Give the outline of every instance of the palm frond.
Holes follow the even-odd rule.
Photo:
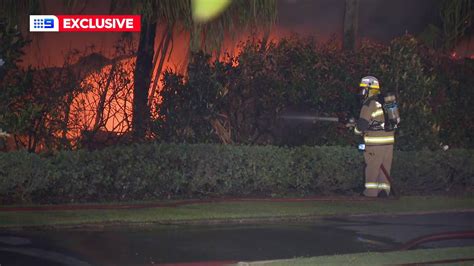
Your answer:
[[[276,0],[255,0],[251,1],[245,0],[234,0],[227,10],[217,19],[206,24],[204,28],[205,40],[205,50],[210,51],[215,50],[219,50],[223,41],[225,33],[229,33],[232,38],[234,38],[238,32],[253,31],[261,30],[265,31],[269,31],[275,22],[277,14]]]
[[[110,0],[110,13],[123,12],[132,12],[142,15],[144,20],[151,21],[166,25],[173,25],[173,27],[182,27],[185,31],[190,32],[195,39],[193,42],[193,48],[203,49],[209,52],[220,50],[225,34],[235,38],[237,32],[253,30],[262,30],[269,31],[276,19],[277,11],[276,0],[233,0],[227,9],[217,18],[207,23],[202,24],[193,21],[191,0]],[[0,19],[6,20],[9,25],[20,25],[27,26],[28,15],[33,14],[40,14],[41,6],[45,5],[47,0],[2,0],[0,3]],[[80,3],[85,3],[79,0],[63,0],[64,8],[70,12],[76,11]],[[90,0],[89,5],[95,2]],[[174,31],[171,26],[169,30]],[[83,10],[85,6],[81,5]]]

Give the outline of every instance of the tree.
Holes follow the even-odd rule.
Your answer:
[[[472,18],[474,14],[474,7],[472,4],[472,0],[443,0],[439,2],[439,14],[441,21],[440,25],[429,24],[425,30],[419,36],[426,44],[433,48],[437,48],[441,49],[445,52],[451,52],[472,25]]]
[[[359,0],[346,0],[345,3],[344,25],[343,36],[343,50],[355,50],[356,46],[356,40],[358,28],[358,18]]]
[[[133,113],[132,122],[133,136],[135,140],[139,140],[144,139],[146,132],[148,121],[150,117],[150,108],[148,104],[148,98],[152,72],[152,61],[154,53],[154,47],[156,28],[156,23],[142,17],[142,26],[137,54],[136,65],[134,73],[134,90]]]
[[[132,129],[136,140],[144,140],[150,117],[150,107],[149,94],[151,79],[154,75],[152,93],[156,91],[157,81],[162,70],[164,55],[157,60],[159,54],[165,55],[170,48],[169,41],[174,30],[178,27],[191,34],[190,47],[191,51],[204,50],[208,52],[216,51],[220,49],[225,33],[229,32],[233,33],[238,29],[245,30],[251,28],[272,26],[276,16],[276,0],[256,0],[252,1],[244,0],[233,1],[224,13],[219,17],[205,24],[194,22],[191,16],[191,0],[110,0],[110,12],[132,11],[142,16],[140,37],[134,74],[133,124]],[[26,14],[38,13],[41,7],[47,2],[43,0],[20,1],[12,0],[0,1],[0,15],[11,21],[28,21],[24,19],[18,20],[19,15],[26,18]],[[167,41],[162,41],[155,52],[155,38],[157,26],[164,26],[166,34],[161,38],[167,38]],[[63,0],[64,8],[70,10],[77,8],[82,1],[74,0]],[[87,5],[93,2],[86,2]]]
[[[174,30],[178,27],[185,31],[190,33],[190,52],[194,53],[203,50],[210,53],[220,50],[225,34],[229,32],[233,34],[239,30],[246,30],[252,28],[264,28],[268,30],[275,20],[276,14],[276,0],[257,0],[251,1],[243,0],[233,1],[225,12],[219,17],[208,23],[202,23],[193,21],[191,1],[187,0],[164,1],[154,0],[147,0],[141,1],[141,6],[135,1],[128,0],[125,4],[139,9],[142,16],[142,28],[137,56],[137,61],[135,75],[134,104],[133,126],[135,139],[143,139],[149,126],[151,98],[154,97],[165,57],[169,49]],[[154,47],[155,35],[151,31],[156,30],[156,25],[162,25],[165,30],[156,52],[149,48]],[[153,85],[149,94],[151,77],[154,77]],[[157,60],[159,54],[161,54],[160,60]],[[143,79],[137,83],[138,78]]]

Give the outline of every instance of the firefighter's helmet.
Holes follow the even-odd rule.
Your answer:
[[[380,93],[380,87],[378,79],[372,76],[367,76],[362,78],[359,87],[360,85],[361,92],[360,92],[363,99],[364,100],[375,95],[381,94]]]

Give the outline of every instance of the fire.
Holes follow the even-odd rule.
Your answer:
[[[81,92],[74,96],[68,115],[66,137],[73,147],[77,147],[86,132],[92,132],[97,135],[104,133],[120,136],[128,134],[131,128],[133,93],[135,58],[125,58],[112,65],[110,63],[87,75],[77,86]],[[33,44],[28,47],[22,64],[23,68],[30,65],[39,69],[51,69],[74,66],[74,60],[67,64],[65,57],[71,47],[67,42],[74,43],[78,51],[82,47],[88,47],[82,54],[95,53],[108,60],[114,58],[111,54],[119,35],[109,35],[100,46],[111,47],[100,52],[89,43],[101,41],[93,38],[87,40],[79,35],[69,34],[66,41],[58,42],[54,35],[46,35],[41,39],[35,39]],[[151,111],[153,118],[157,118],[156,106],[161,103],[160,92],[162,84],[163,71],[170,70],[186,75],[186,70],[189,54],[189,34],[177,31],[173,35],[168,49],[165,54],[158,53],[157,61],[163,56],[164,60],[162,70],[158,74],[155,66],[152,77],[149,96]],[[244,33],[233,38],[229,35],[224,40],[221,52],[213,55],[213,59],[226,60],[228,55],[237,56],[241,51],[242,47],[241,43],[253,38],[262,39],[263,33],[256,34]],[[281,37],[289,35],[289,31],[275,28],[268,37],[268,42],[277,42]],[[158,30],[155,42],[157,49],[163,35],[163,30]],[[52,134],[58,139],[64,139],[63,130]],[[136,53],[138,36],[136,33],[133,39]],[[110,74],[115,71],[115,75]]]
[[[133,85],[133,74],[135,63],[135,58],[121,61],[119,64],[121,73],[127,75],[126,82],[121,84],[115,77],[108,85],[107,80],[111,76],[112,66],[107,66],[101,69],[98,73],[94,73],[85,78],[80,86],[90,88],[85,92],[80,94],[75,98],[71,107],[71,119],[75,124],[70,133],[70,137],[75,137],[80,136],[82,130],[100,130],[122,134],[130,130],[132,113]],[[162,87],[161,79],[165,70],[171,70],[180,73],[185,74],[189,51],[189,34],[178,33],[174,33],[174,39],[171,53],[167,52],[161,73],[156,73],[156,64],[150,87],[150,99],[152,114],[155,119],[156,117],[155,106],[161,103],[159,93]],[[239,54],[242,48],[238,44],[249,39],[249,35],[243,35],[236,39],[226,38],[224,42],[222,51],[218,56],[220,60],[225,60],[227,55],[235,56]],[[279,38],[276,33],[269,34],[269,41],[275,41]],[[253,37],[258,39],[263,37],[262,33]],[[163,32],[158,32],[156,36],[161,36]],[[161,41],[156,40],[157,47]],[[152,88],[156,82],[156,89]],[[216,55],[212,56],[215,60]],[[158,54],[158,58],[162,55]]]

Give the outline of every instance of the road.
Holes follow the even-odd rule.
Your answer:
[[[164,263],[179,263],[211,261],[244,261],[280,259],[374,251],[383,251],[396,249],[409,240],[425,235],[445,232],[474,230],[474,211],[462,213],[384,216],[357,216],[320,219],[305,223],[242,225],[184,225],[174,226],[157,225],[134,227],[83,229],[75,229],[0,231],[0,265],[150,265]],[[420,248],[474,245],[474,239],[467,240],[448,240],[426,244]]]

